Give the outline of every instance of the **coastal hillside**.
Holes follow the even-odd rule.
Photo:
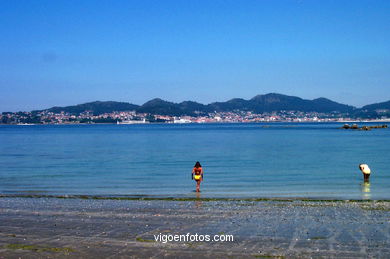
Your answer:
[[[354,115],[362,115],[370,117],[376,115],[376,110],[383,109],[390,109],[390,101],[376,104],[367,105],[360,109],[349,105],[343,104],[324,98],[319,98],[311,100],[303,99],[299,97],[273,93],[258,95],[248,100],[240,98],[236,98],[223,102],[214,102],[207,105],[192,101],[184,101],[180,103],[169,102],[158,98],[153,99],[141,105],[137,105],[125,102],[105,101],[96,101],[72,106],[60,107],[53,107],[45,110],[33,111],[35,113],[45,111],[56,113],[64,112],[76,115],[85,112],[90,112],[96,115],[118,111],[135,111],[139,113],[157,114],[161,115],[176,116],[188,115],[193,116],[216,112],[249,111],[256,113],[288,111],[314,112],[325,113],[335,112]]]
[[[205,105],[195,102],[189,101],[178,103],[168,102],[157,98],[145,103],[136,110],[139,112],[167,115],[174,115],[178,116],[183,115],[191,115],[210,112],[251,111],[257,113],[271,112],[275,111],[288,110],[307,112],[334,112],[346,113],[354,111],[355,107],[338,103],[325,98],[320,98],[313,100],[307,100],[297,97],[273,93],[270,94],[258,95],[249,100],[239,98],[235,98],[225,102],[216,102]]]
[[[390,110],[390,100],[386,102],[377,103],[368,105],[362,107],[362,110],[374,111],[375,110]]]
[[[338,103],[325,98],[320,98],[312,100],[306,100],[298,97],[285,95],[274,93],[269,93],[271,94],[258,95],[249,100],[240,99],[238,98],[225,102],[217,102],[209,105],[213,110],[220,111],[228,111],[239,110],[252,111],[258,113],[286,110],[290,110],[306,112],[332,112],[334,111],[343,113],[352,112],[355,108],[355,107]]]
[[[45,111],[56,113],[64,112],[72,114],[77,115],[84,112],[90,112],[94,114],[94,115],[98,115],[106,113],[110,113],[116,111],[123,111],[136,110],[140,106],[124,102],[106,101],[97,101],[72,106],[60,107],[53,107]],[[34,111],[32,112],[40,112],[44,110]]]
[[[360,117],[369,119],[384,118],[388,118],[390,115],[390,101],[386,101],[388,102],[384,102],[367,105],[356,111],[353,115],[356,117]]]
[[[154,99],[149,101],[140,106],[136,111],[140,113],[146,113],[164,115],[176,116],[187,115],[194,115],[199,112],[204,113],[208,111],[207,106],[196,102],[190,101],[185,101],[180,103],[176,103],[165,101],[159,98]]]

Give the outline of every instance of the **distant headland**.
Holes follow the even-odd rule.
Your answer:
[[[184,101],[180,103],[169,102],[158,98],[149,101],[141,105],[137,105],[125,102],[105,101],[96,101],[72,106],[56,107],[28,112],[3,112],[0,116],[0,124],[55,124],[78,123],[109,123],[130,124],[135,123],[166,122],[182,123],[191,122],[250,122],[273,121],[337,121],[360,120],[386,120],[390,118],[390,101],[367,105],[360,108],[340,103],[324,98],[309,100],[298,97],[274,93],[258,95],[248,100],[236,98],[223,102],[214,102],[207,105],[192,101]]]

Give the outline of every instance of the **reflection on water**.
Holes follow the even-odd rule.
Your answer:
[[[370,199],[371,197],[371,195],[370,182],[366,181],[362,183],[361,186],[362,199]]]
[[[202,200],[200,200],[201,197],[199,192],[196,193],[196,199],[198,200],[195,200],[195,207],[196,209],[200,209],[202,206]]]

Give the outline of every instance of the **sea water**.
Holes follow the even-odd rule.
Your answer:
[[[259,123],[257,124],[180,124],[110,125],[34,125],[28,126],[0,125],[0,193],[4,195],[16,194],[66,195],[137,196],[178,197],[195,197],[195,183],[191,178],[191,171],[196,161],[200,161],[204,170],[204,180],[201,185],[201,197],[268,198],[277,197],[306,198],[357,199],[390,199],[390,129],[374,129],[370,131],[348,130],[340,129],[343,123]],[[361,163],[367,163],[372,171],[370,183],[363,183],[363,177],[357,166]]]

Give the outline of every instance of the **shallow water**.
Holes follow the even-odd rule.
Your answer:
[[[201,187],[201,197],[296,197],[319,198],[360,199],[390,199],[389,145],[390,129],[375,129],[371,131],[355,131],[338,129],[343,123],[270,123],[266,124],[194,124],[180,125],[166,124],[144,125],[62,125],[0,126],[0,194],[44,194],[127,195],[189,197],[195,196],[195,184],[191,179],[191,168],[197,160],[201,162],[205,171],[205,179]],[[363,184],[362,176],[358,168],[358,163],[367,163],[371,167],[372,173],[370,184]]]

